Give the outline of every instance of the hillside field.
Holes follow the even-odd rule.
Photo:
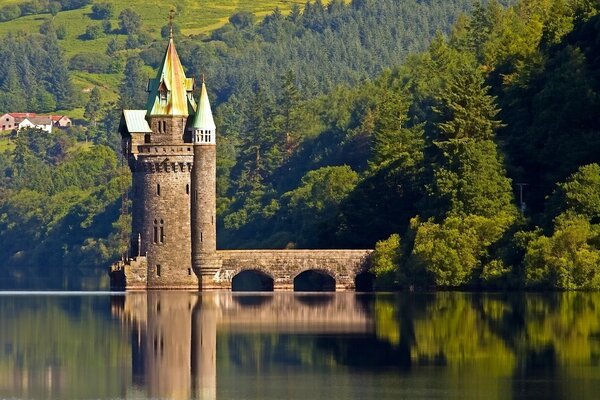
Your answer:
[[[181,35],[192,36],[205,34],[227,23],[229,17],[237,12],[244,11],[253,13],[260,18],[270,13],[278,6],[283,13],[288,13],[294,4],[303,5],[305,0],[204,0],[200,1],[182,0],[167,2],[156,0],[109,0],[116,8],[111,22],[114,30],[118,29],[118,15],[124,8],[130,8],[141,16],[144,30],[156,40],[161,40],[160,32],[161,27],[168,23],[168,16],[171,9],[175,10],[175,22],[181,29]],[[104,54],[109,41],[116,37],[125,42],[126,35],[108,35],[92,40],[85,40],[83,36],[88,25],[99,25],[102,21],[90,19],[92,5],[79,9],[59,12],[53,19],[54,26],[64,26],[67,32],[66,37],[60,42],[68,60],[77,53],[88,52]],[[71,76],[76,89],[86,94],[96,85],[100,88],[104,102],[117,99],[117,90],[122,74],[92,74],[74,70]],[[35,33],[44,22],[53,17],[49,13],[21,17],[14,20],[0,23],[0,37],[11,32],[16,33],[20,32]],[[80,119],[83,114],[83,108],[68,110],[70,115]],[[20,2],[15,0],[0,0],[1,6]]]

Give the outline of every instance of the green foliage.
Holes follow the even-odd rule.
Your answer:
[[[121,33],[129,35],[134,35],[139,33],[142,25],[142,21],[140,15],[131,9],[127,8],[122,10],[118,17],[119,26]]]
[[[377,290],[385,290],[396,289],[398,286],[398,269],[400,265],[401,255],[401,240],[399,234],[392,234],[388,239],[379,241],[376,243],[374,252],[372,258],[372,265],[371,270],[376,276],[375,286]]]
[[[515,221],[511,215],[501,214],[494,217],[487,217],[475,215],[467,215],[460,217],[448,217],[441,224],[430,221],[421,222],[415,220],[412,227],[416,234],[410,262],[410,269],[415,272],[416,279],[423,279],[417,275],[425,273],[425,283],[432,285],[446,287],[455,287],[473,283],[481,269],[484,261],[489,255],[490,247],[499,241],[506,229]]]
[[[94,40],[104,36],[105,33],[103,27],[100,25],[89,25],[86,29],[84,36],[86,40]]]
[[[596,223],[600,223],[600,166],[596,164],[584,165],[565,182],[557,184],[557,188],[549,202],[551,212],[555,215],[565,212],[573,213],[584,217],[589,221]]]
[[[526,285],[533,288],[572,289],[587,289],[600,287],[600,251],[597,246],[600,241],[600,230],[598,226],[593,226],[583,217],[579,216],[563,215],[557,219],[554,233],[550,237],[542,236],[530,243],[525,256],[524,263],[526,274]]]
[[[92,11],[91,16],[93,19],[102,20],[107,20],[112,18],[114,14],[114,5],[111,3],[95,3],[92,7]]]
[[[85,108],[84,117],[86,118],[95,126],[102,106],[101,101],[101,95],[100,91],[96,86],[91,92],[90,97],[87,103]]]

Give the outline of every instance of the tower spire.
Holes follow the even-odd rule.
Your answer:
[[[202,80],[201,92],[195,116],[193,121],[192,128],[194,132],[194,143],[213,144],[215,143],[215,136],[216,126],[214,121],[205,83],[204,74],[200,75]]]
[[[191,114],[195,108],[195,102],[193,96],[194,81],[193,78],[187,78],[176,49],[173,38],[173,28],[174,10],[170,10],[169,19],[170,31],[168,45],[160,67],[157,73],[156,78],[149,81],[147,90],[149,94],[146,108],[148,116],[182,116],[186,117]]]

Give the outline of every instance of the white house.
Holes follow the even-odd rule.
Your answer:
[[[16,126],[18,131],[25,128],[33,128],[40,129],[49,133],[52,133],[53,122],[51,117],[47,116],[38,116],[25,118]]]

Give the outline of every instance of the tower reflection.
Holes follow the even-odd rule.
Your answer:
[[[374,324],[368,312],[355,293],[323,295],[283,293],[263,295],[236,295],[228,292],[203,294],[182,292],[148,292],[144,293],[128,293],[123,301],[113,304],[113,313],[119,316],[124,323],[132,325],[132,370],[134,383],[143,388],[149,398],[210,400],[217,398],[217,332],[224,329],[229,333],[328,333],[365,333],[374,331]]]

